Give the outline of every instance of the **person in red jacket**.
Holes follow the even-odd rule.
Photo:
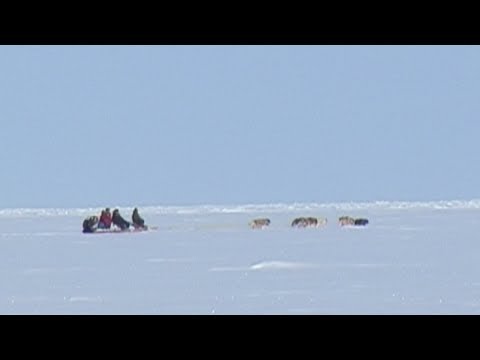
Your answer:
[[[107,208],[101,212],[101,215],[99,219],[98,228],[101,229],[109,229],[111,228],[112,220],[112,215],[109,208]]]

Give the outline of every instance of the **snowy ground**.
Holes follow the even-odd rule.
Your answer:
[[[140,208],[140,212],[148,224],[157,225],[159,230],[153,232],[124,234],[81,234],[81,223],[86,214],[95,214],[97,209],[0,209],[0,314],[476,314],[480,313],[480,202],[440,202],[435,203],[393,203],[322,205],[283,205],[212,207],[160,207]],[[293,229],[289,224],[297,216],[326,216],[330,223],[324,228]],[[363,228],[340,228],[335,221],[341,215],[369,218],[370,224]],[[271,227],[263,230],[251,230],[247,222],[256,217],[270,217]],[[131,213],[132,208],[119,208],[126,219]]]

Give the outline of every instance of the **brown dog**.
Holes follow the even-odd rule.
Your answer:
[[[342,216],[339,218],[339,222],[340,226],[353,225],[355,224],[355,219],[349,216]]]
[[[339,224],[342,226],[348,225],[363,226],[367,225],[369,223],[368,219],[362,218],[357,218],[355,219],[351,217],[347,216],[343,216],[339,218]]]
[[[269,226],[271,221],[267,218],[259,218],[261,219],[256,219],[252,220],[249,224],[252,229],[262,229],[265,227]]]

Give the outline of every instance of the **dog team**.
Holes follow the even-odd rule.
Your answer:
[[[298,217],[293,220],[291,224],[292,227],[302,228],[311,227],[315,227],[326,226],[328,222],[327,218],[303,217]],[[338,220],[339,226],[364,226],[369,223],[368,219],[362,218],[355,218],[348,216],[341,216]],[[262,229],[269,226],[272,221],[268,218],[259,218],[252,220],[249,224],[249,226],[254,229]]]

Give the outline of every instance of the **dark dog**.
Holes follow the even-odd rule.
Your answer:
[[[306,227],[316,227],[327,224],[327,219],[325,218],[305,217],[301,217],[294,219],[291,224],[292,227],[297,227],[301,228]]]
[[[356,219],[355,220],[354,225],[363,226],[367,225],[369,223],[368,219],[360,218]]]

